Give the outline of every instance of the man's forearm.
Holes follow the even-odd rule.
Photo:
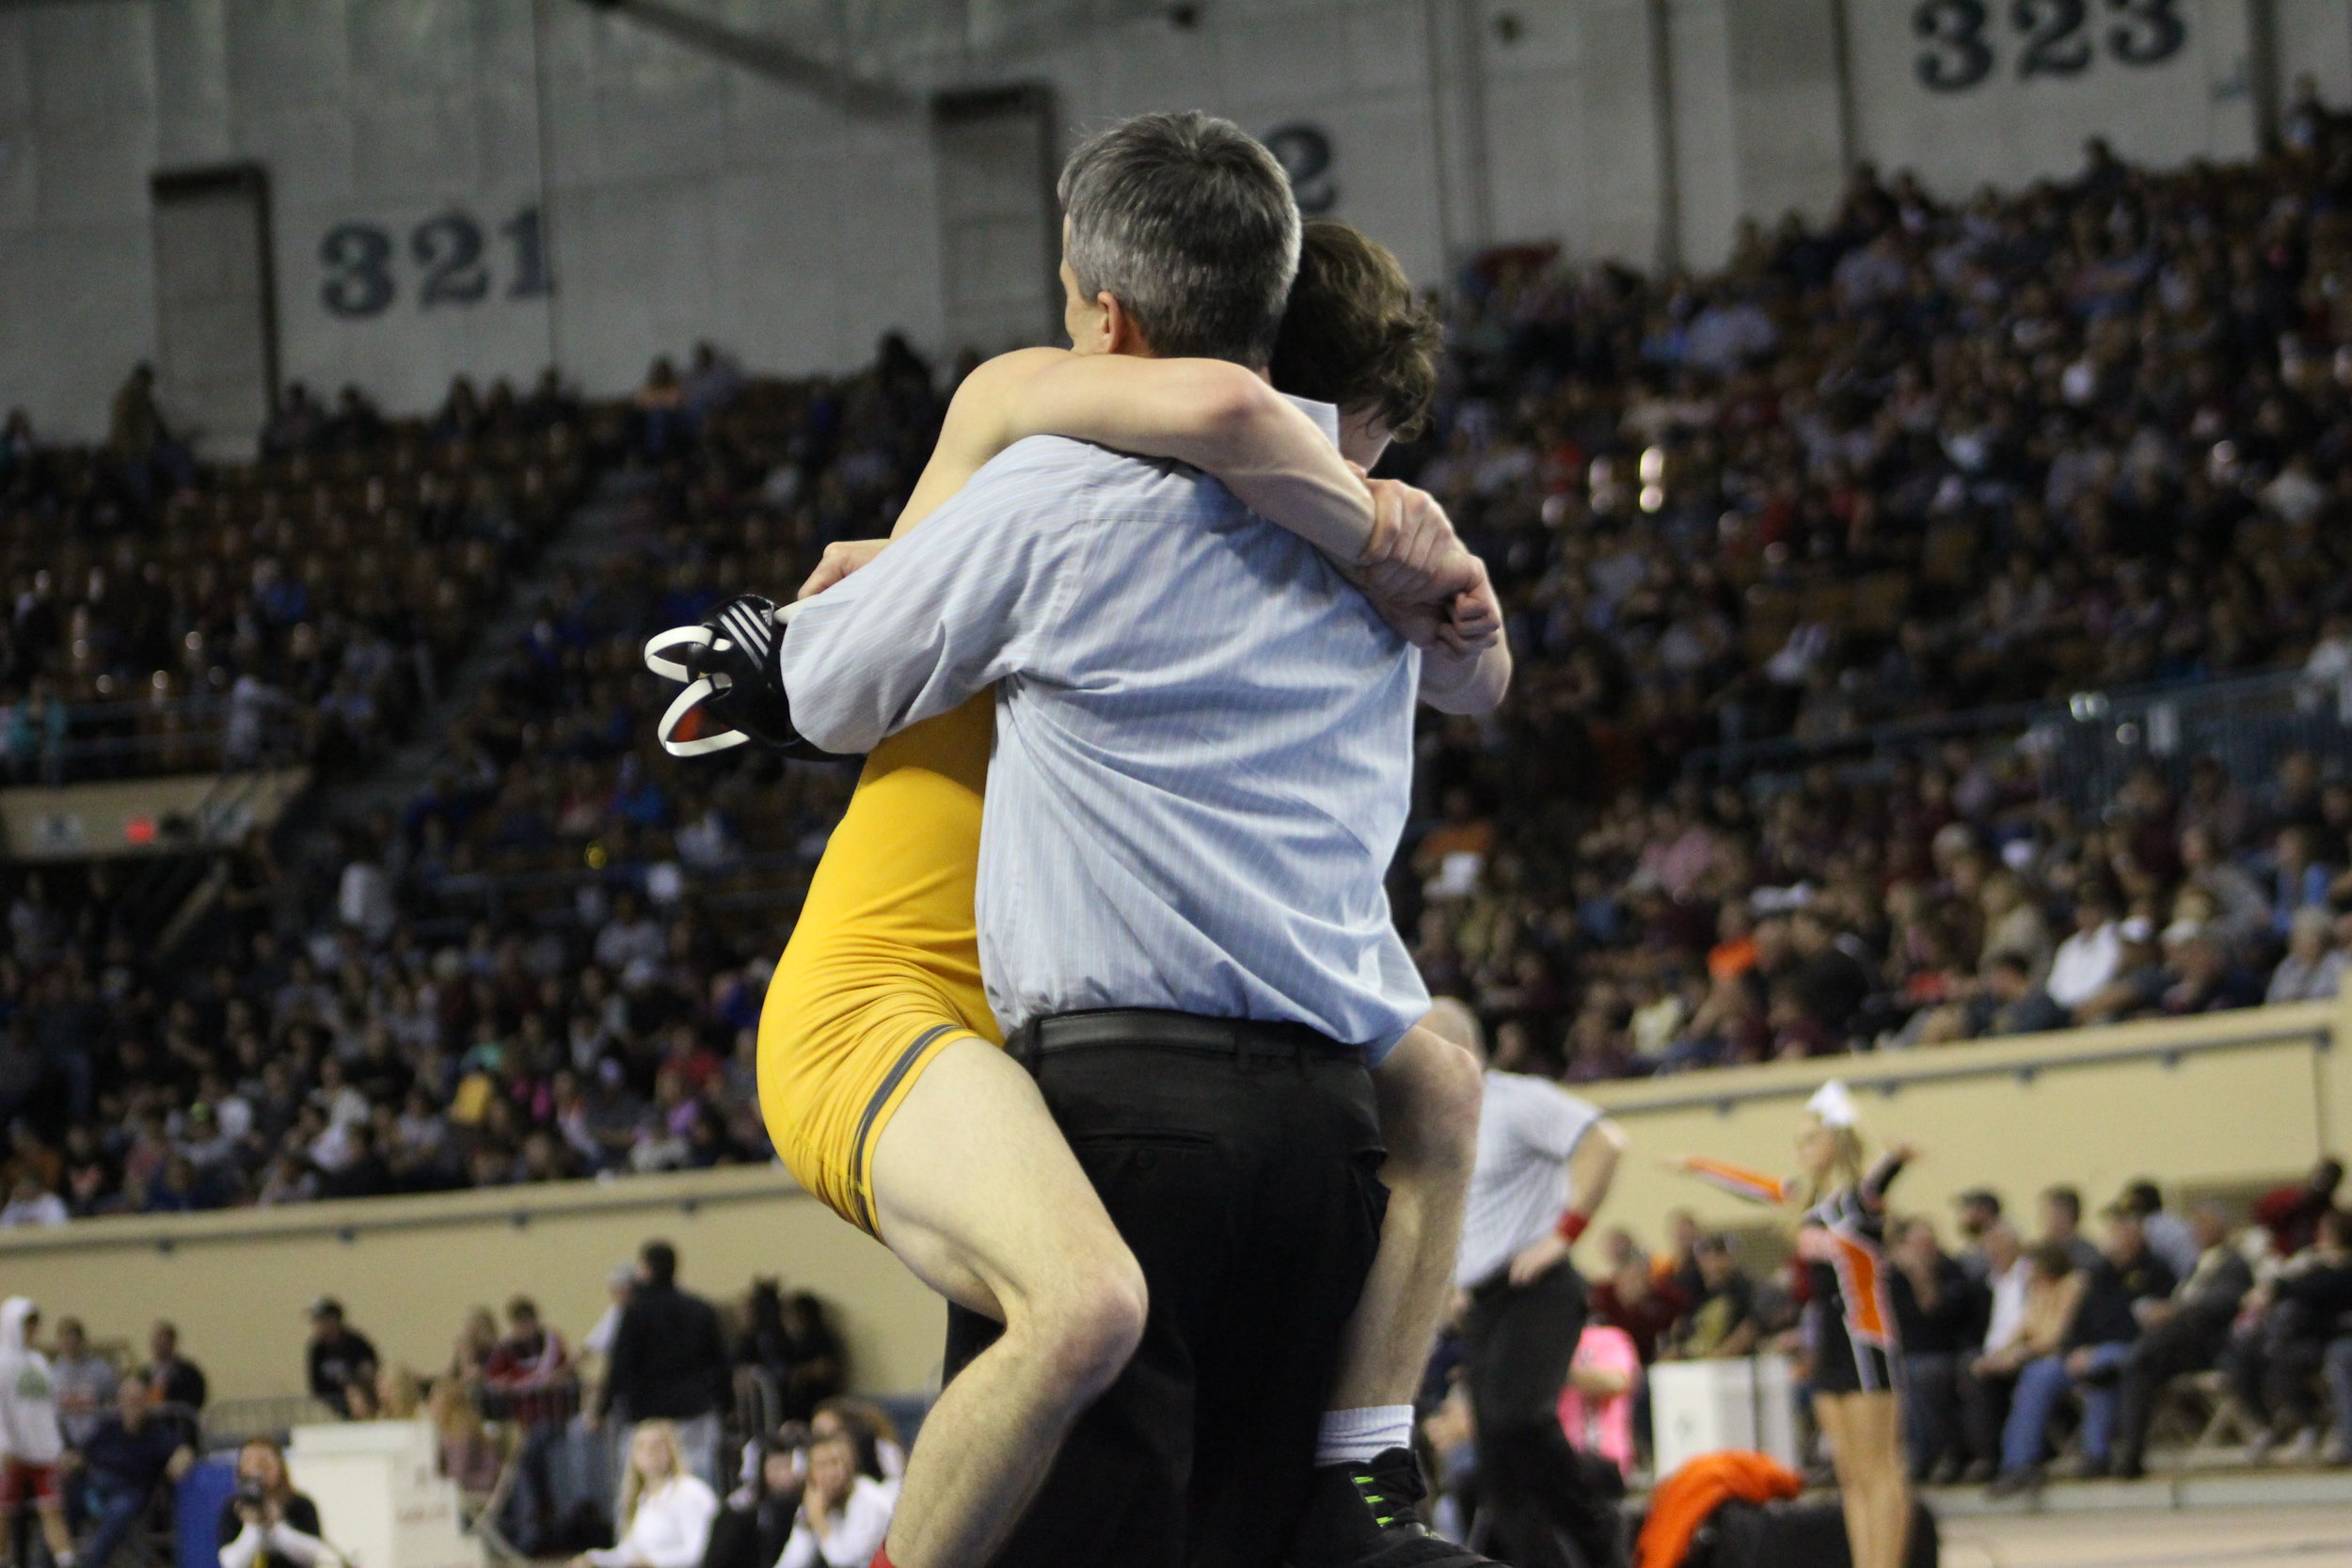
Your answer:
[[[1514,666],[1506,641],[1500,639],[1481,652],[1464,654],[1438,647],[1424,649],[1419,694],[1421,701],[1440,712],[1452,715],[1473,715],[1488,712],[1500,705],[1508,688]]]

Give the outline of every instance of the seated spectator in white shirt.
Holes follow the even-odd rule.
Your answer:
[[[621,1537],[613,1547],[591,1550],[574,1559],[572,1568],[699,1568],[721,1505],[715,1492],[689,1469],[675,1424],[656,1418],[636,1424],[631,1434],[629,1460],[616,1516]]]
[[[2338,993],[2347,960],[2344,951],[2332,945],[2332,919],[2323,908],[2308,907],[2296,911],[2291,922],[2288,953],[2274,972],[2265,997],[2266,1005],[2333,999]]]
[[[2116,975],[2122,946],[2112,897],[2104,891],[2086,889],[2078,899],[2074,913],[2075,930],[2058,947],[2044,989],[2061,1007],[2074,1008],[2089,1001]]]
[[[11,1188],[6,1207],[0,1207],[0,1229],[25,1227],[50,1227],[68,1224],[69,1211],[61,1198],[43,1184],[38,1175],[28,1170],[19,1176]]]
[[[798,1519],[776,1568],[866,1568],[884,1544],[895,1505],[894,1494],[882,1483],[858,1472],[855,1446],[847,1434],[818,1439],[809,1449],[807,1481]]]

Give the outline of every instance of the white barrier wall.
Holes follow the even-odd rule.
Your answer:
[[[925,38],[862,62],[898,69],[912,108],[859,118],[578,0],[88,0],[0,8],[0,405],[24,404],[51,434],[97,435],[109,393],[155,339],[149,178],[156,170],[252,160],[270,175],[281,371],[327,388],[354,380],[398,411],[430,406],[454,373],[528,377],[551,360],[596,393],[633,385],[651,357],[713,337],[754,366],[800,371],[856,364],[889,327],[944,351],[935,161],[924,103],[930,88],[1028,81],[1050,86],[1064,134],[1146,108],[1205,106],[1273,139],[1312,207],[1351,218],[1389,242],[1419,278],[1438,281],[1449,259],[1493,241],[1556,239],[1573,254],[1707,266],[1726,255],[1741,217],[1827,212],[1853,156],[1915,169],[1946,192],[2073,170],[2088,134],[2157,163],[2246,153],[2256,141],[2252,6],[2266,5],[2279,92],[2308,71],[2337,103],[2352,99],[2352,31],[2344,0],[1232,0],[1191,7],[1074,3],[1090,20],[987,51]],[[809,0],[669,0],[676,8],[821,54],[826,6]],[[899,7],[892,25],[917,30],[985,8]]]

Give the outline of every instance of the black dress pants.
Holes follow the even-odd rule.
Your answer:
[[[1317,1433],[1337,1368],[1341,1338],[1373,1264],[1388,1196],[1376,1175],[1384,1155],[1369,1074],[1359,1055],[1286,1032],[1244,1030],[1239,1044],[1219,1052],[1139,1042],[1044,1050],[1032,1063],[1046,1101],[1145,1274],[1151,1302],[1141,1347],[1124,1373],[1081,1418],[995,1568],[1278,1568],[1307,1497]],[[951,1307],[946,1367],[950,1376],[993,1340],[998,1324]]]
[[[2113,1457],[2118,1465],[2133,1469],[2143,1464],[2153,1409],[2164,1389],[2175,1377],[2214,1368],[2227,1345],[2230,1326],[2228,1318],[2189,1309],[2149,1329],[2134,1346],[2120,1370],[2118,1428]]]
[[[1587,1289],[1572,1263],[1564,1261],[1522,1287],[1501,1278],[1474,1290],[1461,1329],[1466,1381],[1476,1430],[1484,1495],[1497,1537],[1497,1554],[1521,1568],[1575,1568],[1553,1532],[1565,1535],[1588,1568],[1618,1568],[1624,1560],[1622,1522],[1613,1500],[1596,1482],[1596,1473],[1568,1442],[1557,1411],[1587,1314]]]

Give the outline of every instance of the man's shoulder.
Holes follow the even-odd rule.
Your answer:
[[[1174,460],[1139,455],[1062,436],[1041,435],[1025,437],[1005,448],[975,474],[972,484],[991,483],[1009,487],[1041,483],[1090,489],[1104,496],[1129,502],[1148,499],[1170,505],[1201,506],[1246,511],[1215,478]]]

